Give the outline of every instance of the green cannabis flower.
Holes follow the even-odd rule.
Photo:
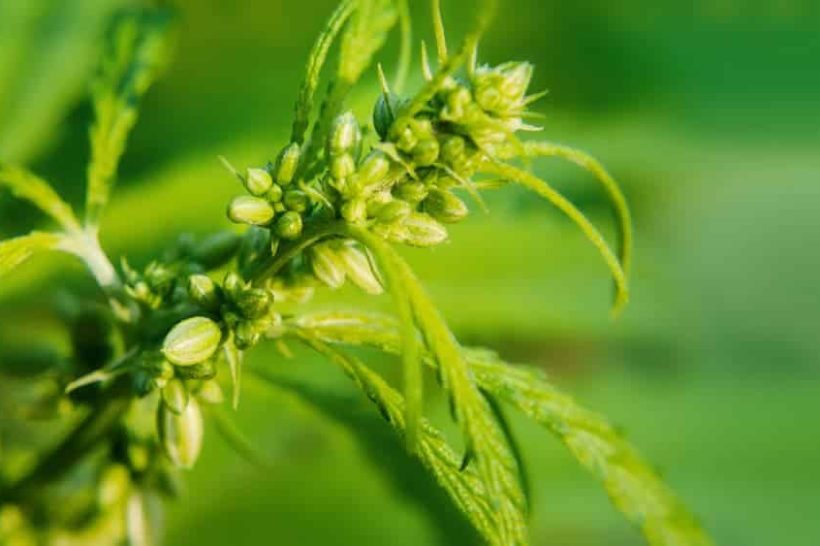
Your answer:
[[[86,215],[82,223],[46,182],[18,167],[0,167],[0,186],[35,204],[61,226],[58,232],[36,232],[0,243],[0,276],[20,265],[36,252],[58,249],[83,259],[109,301],[99,331],[108,331],[103,363],[86,362],[79,342],[74,348],[77,366],[65,388],[68,403],[85,409],[86,418],[31,469],[0,489],[0,542],[19,543],[96,540],[101,544],[141,544],[158,533],[153,516],[158,498],[174,494],[177,470],[193,468],[204,444],[203,409],[225,400],[218,378],[229,378],[234,409],[239,401],[244,355],[257,344],[273,341],[286,353],[285,341],[299,343],[327,357],[354,381],[488,543],[497,546],[528,545],[528,504],[522,463],[497,405],[504,401],[555,434],[581,464],[600,480],[618,509],[640,527],[651,546],[710,546],[710,539],[639,454],[604,419],[574,403],[534,370],[507,364],[491,351],[462,347],[394,244],[432,247],[448,240],[448,226],[469,217],[468,201],[483,210],[482,189],[514,182],[540,195],[575,222],[600,253],[615,280],[615,313],[626,304],[632,235],[628,205],[614,180],[597,162],[582,152],[552,143],[521,139],[521,133],[539,130],[527,122],[538,93],[528,94],[534,67],[526,62],[478,65],[478,42],[491,17],[493,2],[485,1],[475,26],[457,50],[448,49],[438,0],[432,2],[438,66],[433,70],[422,45],[423,85],[413,93],[403,91],[410,60],[410,22],[406,0],[342,0],[313,47],[298,98],[291,137],[274,158],[241,171],[221,160],[246,191],[227,204],[227,217],[244,228],[243,234],[223,233],[200,239],[182,236],[166,253],[138,272],[123,259],[118,272],[98,243],[99,220],[110,195],[127,135],[136,118],[136,104],[163,65],[172,17],[162,9],[131,12],[117,19],[93,97],[96,120],[92,130]],[[547,156],[562,157],[590,171],[604,187],[619,218],[619,251],[614,252],[595,226],[567,198],[517,163]],[[102,446],[106,455],[94,459],[96,474],[74,477],[97,494],[83,521],[34,518],[49,500],[49,485],[74,472],[74,465]],[[379,65],[381,89],[373,95],[373,114],[363,121],[345,108],[346,99],[397,22],[403,33],[395,81],[390,85]],[[388,291],[395,304],[395,318],[355,312],[307,313],[302,305],[324,288],[337,289],[348,281],[374,297]],[[429,368],[447,395],[464,440],[465,451],[458,455],[424,416],[423,375]],[[403,393],[343,348],[365,346],[402,357]],[[335,42],[340,43],[338,67],[322,106],[315,108],[320,75]],[[244,456],[260,461],[250,443],[217,416],[216,424]],[[252,377],[265,381],[269,372],[254,367]]]

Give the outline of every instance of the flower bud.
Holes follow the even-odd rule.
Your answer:
[[[280,153],[277,159],[276,168],[276,182],[280,185],[289,185],[293,180],[300,160],[301,150],[299,144],[294,142],[285,147]]]
[[[206,275],[201,274],[191,275],[188,279],[188,293],[190,297],[196,304],[205,309],[209,310],[213,310],[217,308],[219,304],[219,296],[216,285],[211,278]]]
[[[333,178],[337,180],[340,180],[348,178],[356,172],[355,160],[351,154],[342,154],[331,158],[330,163],[330,173]]]
[[[265,199],[272,203],[276,203],[280,202],[283,198],[284,191],[281,185],[277,183],[273,183],[265,195]]]
[[[457,222],[463,219],[468,215],[469,211],[465,203],[457,197],[448,191],[437,189],[432,189],[423,203],[423,210],[440,222],[449,223]]]
[[[418,142],[418,137],[413,128],[411,118],[403,117],[396,120],[390,128],[389,136],[391,141],[395,142],[397,148],[403,152],[410,153]]]
[[[412,211],[412,207],[406,202],[399,199],[394,199],[379,208],[376,214],[376,218],[383,223],[388,223],[397,222],[407,217]]]
[[[238,323],[234,331],[236,347],[241,350],[245,350],[257,344],[263,333],[254,322],[250,320],[245,320]]]
[[[223,289],[230,299],[235,299],[245,287],[246,284],[238,273],[232,271],[227,273],[223,282]]]
[[[367,186],[379,183],[387,176],[390,170],[391,163],[387,156],[381,151],[375,150],[366,157],[358,169],[358,173],[361,178],[363,186]]]
[[[341,208],[341,215],[347,222],[354,223],[360,223],[367,219],[367,206],[365,201],[360,198],[355,198],[345,202]]]
[[[221,404],[224,400],[224,394],[221,387],[217,381],[213,379],[205,381],[201,384],[197,394],[200,400],[209,404],[216,405]]]
[[[348,111],[338,116],[333,122],[330,132],[327,145],[327,150],[329,157],[333,158],[344,154],[355,153],[359,145],[361,137],[361,132],[357,121],[354,115]]]
[[[315,244],[309,251],[309,257],[313,273],[320,280],[331,288],[336,289],[342,286],[345,280],[345,266],[344,262],[336,253],[330,244]]]
[[[444,226],[439,223],[428,215],[413,212],[400,223],[386,224],[377,224],[373,229],[380,235],[393,242],[408,244],[412,246],[425,247],[436,245],[446,240],[448,234]]]
[[[267,290],[260,288],[252,288],[241,293],[236,299],[235,303],[243,315],[248,318],[257,318],[263,316],[268,312],[272,299],[270,294]]]
[[[264,199],[258,197],[246,196],[240,196],[233,199],[229,205],[228,210],[228,216],[232,222],[260,226],[268,224],[273,219],[275,212],[271,204]]]
[[[307,194],[303,191],[293,189],[295,190],[289,190],[284,193],[283,202],[287,209],[300,213],[306,212],[310,204],[310,200]]]
[[[344,268],[347,278],[368,294],[377,295],[383,293],[383,287],[375,273],[370,259],[366,252],[356,247],[351,241],[347,243],[340,245],[336,252]]]
[[[211,357],[217,349],[221,341],[221,330],[215,322],[205,317],[193,317],[182,321],[173,327],[164,340],[162,350],[163,355],[173,364],[180,366],[189,366],[203,362]]]
[[[455,122],[461,121],[464,117],[465,113],[472,101],[472,96],[469,90],[461,86],[455,88],[447,94],[444,107],[441,112],[442,119]]]
[[[248,168],[246,174],[244,181],[244,184],[249,193],[255,196],[262,196],[266,194],[271,187],[273,183],[272,177],[267,170],[260,168]]]
[[[206,238],[193,248],[192,257],[196,262],[201,264],[207,269],[213,269],[222,266],[233,257],[238,248],[240,240],[240,236],[228,231],[223,231],[210,236]]]
[[[158,432],[165,452],[173,464],[179,468],[188,469],[192,468],[198,458],[201,450],[204,432],[201,412],[196,399],[191,399],[181,414],[176,414],[167,407],[164,403],[159,405],[158,414]]]
[[[301,235],[303,224],[301,216],[297,212],[289,211],[280,216],[275,225],[275,231],[277,235],[283,239],[290,240],[296,239]]]
[[[179,379],[171,379],[162,390],[162,401],[174,414],[182,414],[189,402],[189,394],[183,382]]]
[[[428,194],[427,186],[421,182],[409,181],[396,186],[393,193],[397,198],[412,204],[418,203],[425,199]]]
[[[438,159],[440,147],[438,141],[434,138],[428,138],[418,142],[418,143],[412,150],[413,160],[417,166],[423,167],[432,165]]]

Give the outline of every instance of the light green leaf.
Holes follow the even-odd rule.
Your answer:
[[[459,458],[448,445],[440,433],[423,418],[420,424],[417,456],[451,497],[456,505],[490,544],[500,546],[513,543],[505,542],[495,522],[495,515],[483,482],[478,474],[473,468],[461,469]],[[402,436],[406,431],[404,402],[400,394],[389,386],[380,376],[356,359],[317,340],[307,337],[303,339],[311,346],[341,368],[377,407],[389,424]]]
[[[483,173],[493,175],[519,184],[546,199],[567,216],[571,221],[575,223],[598,251],[609,269],[615,283],[615,296],[612,311],[613,316],[617,316],[629,300],[629,292],[627,276],[621,263],[598,230],[577,207],[546,182],[531,173],[501,162],[487,161],[481,167]]]
[[[51,233],[39,232],[33,232],[29,234],[0,242],[0,277],[2,277],[26,261],[34,254],[41,251],[56,249],[62,239],[60,235]]]
[[[27,200],[55,220],[67,231],[76,231],[81,229],[72,209],[56,192],[47,182],[30,172],[20,167],[5,165],[0,165],[0,188],[7,187],[16,197]]]
[[[344,81],[351,84],[356,82],[367,67],[371,64],[373,56],[383,45],[388,33],[396,22],[398,14],[393,1],[389,0],[357,0],[355,13],[342,39],[338,75]]]
[[[173,25],[173,15],[167,10],[158,9],[125,13],[118,18],[111,34],[109,46],[98,76],[92,88],[92,98],[95,115],[95,122],[90,131],[91,159],[87,170],[88,183],[86,217],[87,223],[95,226],[99,221],[99,217],[108,200],[115,180],[118,164],[124,151],[127,137],[136,122],[138,102],[159,74],[170,54],[170,31]]]
[[[456,339],[408,265],[390,245],[363,229],[350,227],[350,235],[370,248],[383,270],[390,290],[399,285],[409,299],[414,319],[430,355],[437,363],[438,376],[449,394],[455,418],[460,425],[467,445],[466,452],[467,460],[473,461],[487,490],[490,503],[494,506],[495,521],[502,545],[527,544],[526,505],[516,460],[503,432],[490,407],[478,389]],[[402,351],[416,352],[408,335],[402,334]]]
[[[463,349],[463,356],[479,386],[502,401],[508,403],[543,426],[564,443],[579,463],[602,482],[616,508],[641,529],[648,543],[653,546],[711,546],[712,542],[692,515],[633,446],[602,417],[578,404],[574,399],[558,390],[538,370],[506,364],[493,352],[481,349]],[[335,312],[304,315],[295,319],[291,325],[304,336],[312,336],[326,343],[372,346],[389,353],[400,354],[402,346],[398,325],[389,317],[368,314]],[[427,354],[424,362],[431,366],[438,364]]]

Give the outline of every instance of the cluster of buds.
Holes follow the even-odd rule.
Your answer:
[[[294,182],[301,154],[300,146],[296,143],[291,143],[280,152],[276,161],[261,167],[247,168],[245,175],[235,172],[248,194],[236,197],[229,203],[227,215],[235,223],[268,228],[271,234],[271,242],[274,254],[280,240],[295,240],[302,234],[305,217],[312,207],[312,199],[304,189]]]

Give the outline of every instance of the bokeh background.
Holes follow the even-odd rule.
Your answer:
[[[542,202],[513,190],[490,197],[492,215],[479,213],[452,231],[452,242],[444,248],[407,253],[459,336],[467,342],[493,346],[510,360],[539,365],[563,387],[622,425],[724,546],[820,545],[820,302],[820,4],[806,0],[651,2],[647,0],[568,2],[505,0],[482,49],[482,60],[530,59],[537,66],[534,87],[550,91],[537,108],[545,114],[543,136],[591,151],[621,180],[634,208],[637,242],[632,305],[618,322],[608,320],[609,284],[605,269],[576,229]],[[241,461],[209,428],[203,460],[190,475],[183,498],[171,505],[167,521],[169,545],[346,544],[374,545],[471,544],[475,540],[466,527],[336,369],[301,354],[291,361],[263,348],[250,363],[279,373],[281,389],[248,381],[236,421],[273,460],[273,469],[263,473]],[[202,233],[226,226],[223,204],[239,189],[215,159],[221,153],[239,165],[264,164],[285,141],[307,51],[334,4],[333,0],[178,0],[181,24],[176,57],[165,78],[148,94],[121,169],[121,184],[103,225],[106,250],[141,264],[183,230]],[[0,160],[25,163],[54,182],[74,203],[81,203],[90,111],[85,92],[108,14],[124,0],[4,0],[0,2]],[[532,480],[534,545],[639,545],[641,539],[610,506],[600,487],[577,467],[559,443],[531,424],[514,419]],[[68,259],[41,259],[0,282],[0,347],[27,344],[42,336],[60,343],[49,308],[65,286],[89,287],[79,267]],[[535,165],[600,224],[611,223],[605,199],[589,176],[558,161]],[[37,225],[34,210],[0,194],[0,237],[17,234]],[[473,0],[444,0],[445,16],[454,42],[469,23]],[[351,105],[365,116],[375,96],[372,72]],[[431,38],[425,2],[413,2],[417,37]],[[317,306],[361,302],[352,291],[320,297]],[[378,58],[389,68],[396,56],[393,44]]]

